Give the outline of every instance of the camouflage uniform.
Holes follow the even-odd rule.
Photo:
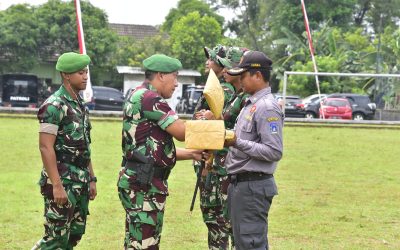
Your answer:
[[[146,82],[132,91],[125,104],[123,114],[122,146],[124,159],[128,161],[133,160],[135,153],[139,153],[144,156],[154,159],[154,164],[159,168],[165,168],[172,169],[176,161],[176,152],[173,137],[164,130],[179,118],[163,98],[157,94],[151,84]],[[159,249],[159,245],[163,223],[164,210],[166,199],[168,195],[168,187],[167,180],[163,180],[159,178],[153,177],[150,185],[146,186],[139,185],[137,181],[137,172],[124,166],[120,173],[118,184],[119,197],[126,212],[125,242],[124,244],[126,249]]]
[[[73,249],[77,244],[85,232],[86,220],[88,214],[89,194],[89,182],[90,178],[88,165],[90,161],[90,131],[91,127],[88,115],[88,111],[82,105],[81,100],[74,100],[66,90],[63,85],[58,90],[45,101],[40,108],[37,116],[40,123],[40,131],[44,132],[52,130],[57,133],[54,148],[57,160],[57,167],[60,178],[68,197],[68,202],[64,205],[57,205],[53,199],[53,187],[45,169],[42,170],[39,184],[41,188],[41,192],[44,198],[45,236],[34,246],[41,249]]]
[[[203,177],[199,187],[200,189],[200,206],[204,221],[208,229],[208,245],[209,249],[227,249],[230,232],[229,222],[224,215],[224,201],[221,189],[222,185],[227,185],[227,173],[223,165],[217,164],[214,163],[211,171],[209,171],[205,177]],[[235,91],[233,86],[229,83],[224,82],[223,77],[220,80],[224,93],[224,106],[225,108],[234,95]],[[210,109],[203,95],[199,101],[194,111],[197,112],[202,109],[210,110]],[[222,156],[227,154],[227,150],[224,149],[219,151],[214,152],[215,159],[221,160]],[[200,164],[199,162],[195,162],[195,171],[198,172]]]

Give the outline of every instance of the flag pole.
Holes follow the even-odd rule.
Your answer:
[[[86,54],[86,49],[85,45],[83,28],[81,14],[80,0],[75,0],[76,17],[77,23],[77,27],[78,39],[80,54]],[[83,98],[85,102],[87,102],[91,101],[93,94],[90,77],[89,66],[88,67],[88,77],[86,89],[83,92]]]
[[[310,31],[308,18],[305,5],[304,0],[301,0],[302,12],[303,12],[305,28],[306,30],[309,47],[310,52],[314,70],[315,73],[317,73],[318,73],[318,70],[314,54],[314,48],[313,46],[311,33]],[[320,101],[320,107],[322,107],[322,103],[321,96],[319,80],[318,75],[316,74],[315,77],[316,84],[319,97]],[[324,114],[322,111],[322,118],[325,119]]]

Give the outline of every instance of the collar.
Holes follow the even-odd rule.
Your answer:
[[[255,103],[264,96],[271,93],[271,87],[268,87],[264,88],[258,91],[251,96],[247,99],[247,104],[252,103],[254,104]]]
[[[144,81],[146,82],[143,82],[142,86],[147,89],[152,91],[157,92],[156,88],[148,81]]]
[[[60,96],[64,96],[68,101],[74,102],[76,100],[74,100],[66,89],[64,85],[62,84],[59,89],[58,91],[57,91]],[[79,94],[78,97],[79,98],[80,98]]]

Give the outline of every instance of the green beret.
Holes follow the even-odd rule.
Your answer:
[[[58,60],[56,66],[56,70],[61,71],[59,72],[72,73],[81,70],[90,64],[91,60],[89,56],[85,54],[80,54],[73,52],[68,52],[63,54],[58,58]]]
[[[167,55],[160,54],[156,54],[149,57],[143,61],[143,65],[145,70],[149,70],[157,72],[163,72],[168,73],[177,71],[182,68],[182,64],[181,63],[178,59],[166,56]]]

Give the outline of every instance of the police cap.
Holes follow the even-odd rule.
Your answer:
[[[272,60],[267,57],[263,52],[257,51],[246,51],[243,56],[238,66],[227,71],[228,75],[239,75],[251,69],[270,70],[272,70]]]

